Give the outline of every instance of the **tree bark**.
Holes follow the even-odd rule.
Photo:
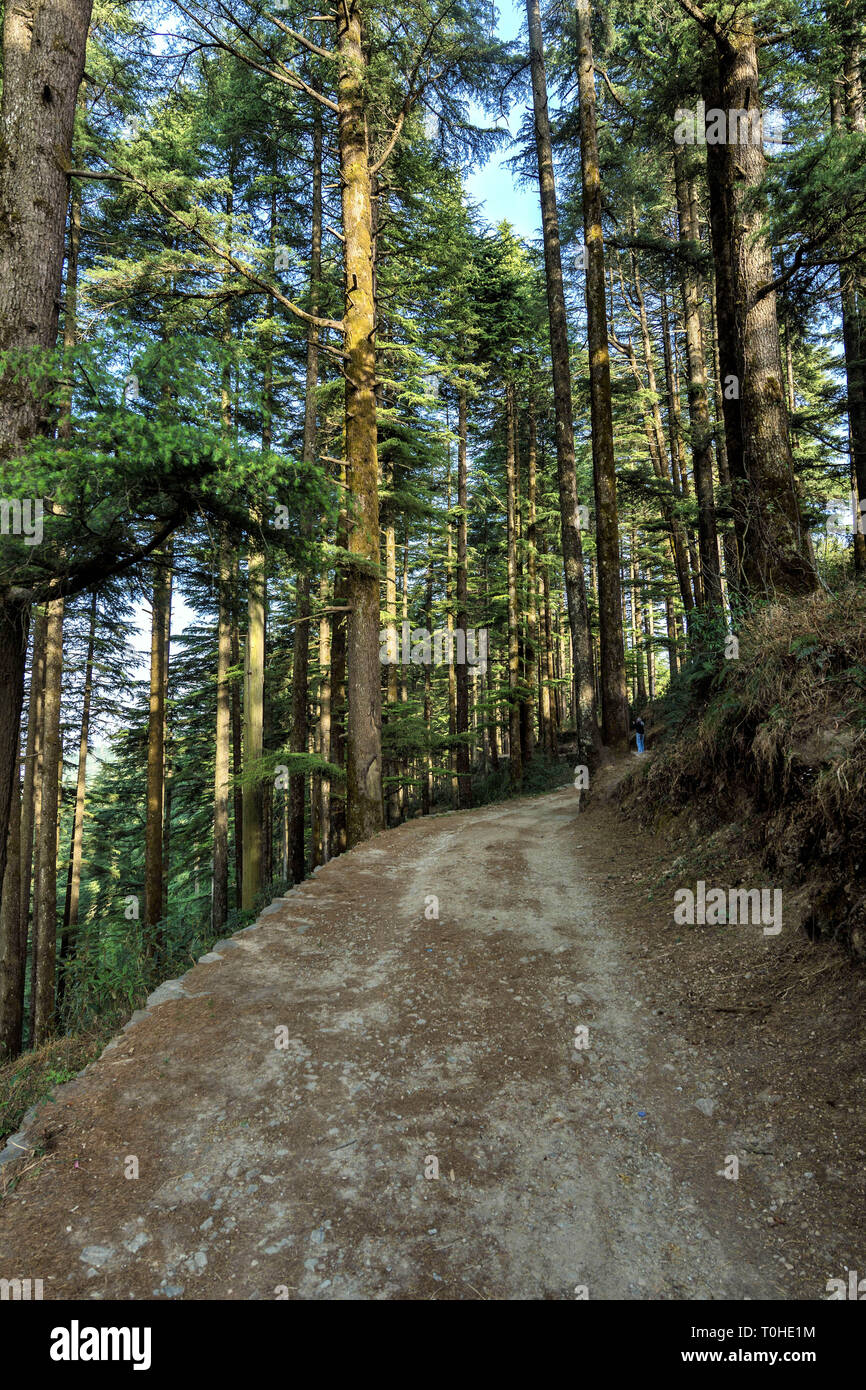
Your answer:
[[[345,770],[346,759],[346,667],[348,623],[346,613],[336,612],[333,619],[331,649],[331,699],[332,711],[331,734],[331,761],[336,766]],[[338,609],[344,608],[348,602],[349,586],[343,555],[348,546],[348,514],[345,505],[339,513],[336,542],[337,557],[334,590],[334,606]],[[330,834],[332,854],[339,855],[347,849],[347,813],[345,785],[342,780],[331,791],[331,827]],[[346,498],[346,468],[341,464],[340,471],[341,497]]]
[[[345,0],[337,23],[340,66],[338,89],[338,120],[346,281],[345,349],[346,459],[351,513],[349,519],[349,570],[347,784],[347,834],[350,847],[380,831],[384,825],[381,746],[381,691],[378,631],[380,574],[377,425],[375,389],[375,348],[376,314],[373,281],[372,209],[367,129],[366,59],[362,39],[361,7],[357,0]]]
[[[671,322],[668,310],[667,291],[663,290],[661,296],[661,326],[668,409],[668,432],[670,448],[670,469],[665,468],[665,475],[671,482],[674,498],[689,497],[688,480],[683,436],[678,374],[676,367],[676,318]],[[677,577],[684,609],[688,614],[695,605],[696,588],[693,584],[690,557],[694,549],[692,537],[688,535],[679,517],[675,517],[672,534]]]
[[[614,748],[626,748],[629,730],[625,668],[616,483],[602,221],[602,196],[596,123],[596,98],[590,24],[590,0],[576,0],[579,59],[579,97],[584,227],[587,263],[586,296],[589,347],[593,461],[596,509],[601,677],[602,731],[604,742]]]
[[[387,697],[387,719],[392,721],[398,697],[398,660],[400,643],[398,637],[397,614],[397,566],[396,531],[393,498],[394,477],[393,462],[389,456],[384,471],[385,490],[389,493],[384,511],[385,561],[384,571],[384,615],[388,663],[386,667]],[[388,772],[390,783],[386,798],[386,824],[395,825],[399,818],[399,795],[395,779],[399,772],[397,760],[392,754],[388,760]]]
[[[231,698],[228,677],[231,660],[231,553],[228,538],[221,532],[219,540],[216,705],[214,791],[213,836],[213,862],[211,928],[215,936],[222,932],[228,917],[229,895],[229,807]]]
[[[858,300],[858,267],[849,263],[839,266],[839,278],[845,360],[851,468],[858,500],[866,498],[866,331],[866,321]],[[857,45],[849,42],[843,79],[831,86],[831,116],[833,128],[838,131],[843,129],[862,130],[862,108],[856,99],[859,91],[862,101],[862,87],[858,86],[859,63],[852,62],[852,54],[857,52]],[[866,567],[866,544],[863,533],[863,519],[858,507],[855,519],[854,552],[855,568],[862,572]]]
[[[665,594],[666,620],[668,639],[669,671],[671,681],[679,675],[679,663],[677,647],[677,626],[674,606],[670,590],[666,589]]]
[[[534,401],[530,399],[528,411],[528,490],[527,494],[528,512],[526,540],[527,556],[525,670],[526,687],[524,737],[524,762],[531,762],[535,751],[535,721],[538,698],[537,663],[538,633],[537,572],[537,478],[538,444],[536,408]]]
[[[710,328],[710,337],[713,353],[714,379],[714,432],[719,483],[719,499],[716,518],[723,506],[730,515],[732,491],[725,423],[725,405],[722,384],[718,333],[715,285],[711,285],[708,301]],[[739,589],[740,565],[736,529],[730,524],[726,524],[723,534],[723,548],[725,563],[725,579],[729,600]]]
[[[452,805],[457,808],[459,801],[459,790],[456,768],[457,764],[455,742],[457,727],[457,685],[455,671],[453,638],[455,624],[454,605],[454,555],[452,509],[452,459],[449,447],[447,470],[446,495],[446,543],[445,588],[446,592],[445,617],[448,640],[449,663],[447,672],[448,694],[449,729],[448,763],[451,770],[450,785]]]
[[[585,758],[598,749],[599,737],[592,650],[582,549],[575,455],[570,358],[559,227],[539,0],[527,0],[536,144],[550,332],[556,432],[557,475],[562,549],[569,620],[575,654],[575,700],[579,718],[578,745]]]
[[[550,587],[549,567],[546,563],[541,566],[541,575],[544,621],[544,679],[542,685],[542,695],[544,719],[547,735],[545,743],[546,756],[553,760],[558,754],[556,703],[554,695],[555,688],[555,658],[551,616]],[[540,553],[545,554],[546,546]]]
[[[655,668],[655,646],[654,611],[652,590],[650,587],[644,611],[644,633],[646,656],[648,698],[651,703],[655,698],[656,679]]]
[[[432,724],[432,676],[431,665],[428,661],[424,666],[424,699],[423,703],[426,741],[425,762],[422,783],[422,815],[429,815],[433,793]],[[427,544],[427,559],[425,593],[425,613],[428,632],[432,632],[433,620],[433,597],[434,583],[432,534],[428,529]]]
[[[506,385],[507,549],[508,664],[509,710],[509,754],[510,784],[513,789],[519,789],[522,783],[519,688],[520,684],[519,661],[519,619],[517,573],[517,456],[515,388],[510,380]]]
[[[27,604],[0,596],[0,838],[0,891],[5,891],[5,878],[9,821],[13,793],[18,784],[18,754],[21,712],[23,707],[30,612]],[[28,870],[27,890],[29,911],[29,874]],[[28,730],[28,754],[30,750],[30,736]],[[3,775],[4,769],[12,773],[8,776]],[[23,918],[26,925],[26,911]]]
[[[693,604],[686,534],[674,509],[679,487],[672,483],[665,442],[652,346],[642,288],[636,262],[633,257],[633,275],[648,390],[648,402],[643,411],[650,457],[655,474],[662,486],[661,509],[668,528],[671,550],[684,604],[689,609]],[[683,477],[678,464],[681,446],[679,399],[670,370],[670,349],[667,337],[667,317],[664,294],[661,298],[663,344],[668,396],[669,432],[675,480]],[[628,358],[631,370],[640,391],[644,389],[632,344],[620,345],[612,340]]]
[[[20,877],[21,861],[20,846],[21,808],[19,789],[16,785],[13,791],[9,825],[6,867],[0,911],[0,1063],[18,1057],[22,1048],[27,945],[26,925],[21,910]]]
[[[74,954],[74,937],[78,924],[83,842],[83,826],[86,801],[86,783],[93,684],[93,670],[97,624],[98,596],[94,591],[91,599],[80,734],[75,800],[61,942],[61,973],[58,985],[58,1011],[62,1003],[66,990],[65,966]]]
[[[643,708],[646,702],[647,690],[645,675],[643,618],[640,597],[640,576],[638,560],[638,546],[636,529],[632,525],[631,532],[630,561],[632,642],[635,662],[635,679],[636,701],[639,708]]]
[[[318,696],[319,712],[317,736],[317,752],[322,761],[329,762],[331,757],[331,616],[323,613],[319,623],[319,689]],[[313,779],[315,820],[314,841],[314,865],[327,863],[330,857],[330,776],[325,772],[316,772]],[[328,593],[328,571],[323,571],[320,587],[320,601],[322,609],[327,607]]]
[[[147,775],[145,841],[144,926],[149,935],[147,949],[150,954],[156,953],[162,945],[158,927],[165,913],[164,845],[163,838],[164,824],[166,687],[168,654],[166,644],[166,618],[170,603],[170,561],[166,555],[156,559],[153,576],[149,710],[147,749]]]
[[[689,251],[694,255],[700,244],[700,237],[695,187],[685,167],[684,147],[678,147],[675,156],[675,179],[681,258],[679,263],[685,327],[688,368],[688,394],[695,489],[698,508],[698,527],[702,601],[705,607],[720,609],[722,602],[718,539],[713,486],[712,427],[709,414],[707,377],[700,309],[700,283],[693,259],[686,258]]]
[[[83,75],[92,0],[44,0],[38,5],[21,0],[6,5],[3,27],[3,87],[0,114],[0,351],[53,349],[57,336],[69,187],[69,165],[78,92]],[[22,380],[14,381],[10,372],[0,380],[0,460],[14,458],[47,423],[48,407]],[[4,825],[0,821],[0,832],[5,851]]]
[[[260,548],[251,540],[248,557],[248,620],[245,647],[243,717],[243,847],[242,906],[244,911],[253,910],[263,886],[263,792],[261,772],[263,749],[266,589],[265,557]]]
[[[456,624],[458,632],[463,634],[463,650],[465,659],[468,615],[467,522],[467,454],[468,404],[466,387],[461,387],[458,393],[457,558],[456,585]],[[471,766],[471,750],[467,741],[469,730],[469,668],[465,660],[456,667],[456,732],[459,741],[457,745],[457,762],[459,805],[462,810],[472,806]]]
[[[294,631],[294,651],[291,748],[295,754],[306,752],[309,736],[309,668],[311,593],[309,565],[305,565],[303,572],[298,575],[298,621]],[[322,254],[322,127],[321,108],[317,104],[314,114],[313,149],[312,214],[310,241],[310,313],[317,316],[319,309]],[[319,340],[317,327],[311,322],[308,326],[303,445],[303,461],[306,468],[312,469],[316,461],[317,438],[317,395],[319,372]],[[302,881],[306,870],[305,834],[305,773],[293,773],[290,778],[289,825],[291,879],[295,883]],[[309,517],[304,517],[304,534],[308,541],[313,537]]]
[[[774,289],[768,289],[775,277],[761,193],[766,164],[760,132],[761,97],[754,26],[749,14],[742,14],[730,29],[715,28],[717,77],[706,97],[706,107],[723,110],[731,120],[736,113],[753,113],[754,119],[737,120],[736,139],[707,146],[714,259],[716,265],[718,322],[722,368],[727,389],[739,391],[738,411],[725,411],[727,444],[743,584],[752,595],[801,594],[812,592],[817,582],[802,518],[790,444]]]
[[[37,972],[31,987],[35,991],[34,1044],[37,1048],[47,1040],[53,1030],[55,1015],[57,908],[56,904],[58,811],[62,751],[60,717],[61,712],[64,599],[49,602],[46,627],[41,818],[37,851],[37,872],[34,893],[34,937],[36,941]]]
[[[0,351],[28,353],[53,348],[57,337],[69,187],[68,162],[71,151],[76,104],[83,71],[92,0],[45,0],[37,6],[19,2],[6,5],[3,23],[3,80],[0,107]],[[24,666],[29,615],[24,604],[9,595],[0,595],[0,885],[4,881],[11,799],[18,780],[17,747],[24,688]],[[0,462],[19,456],[36,433],[47,427],[50,407],[10,370],[0,378]]]

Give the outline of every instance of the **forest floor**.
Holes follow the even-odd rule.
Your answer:
[[[405,824],[328,865],[184,978],[176,996],[150,1009],[103,1057],[41,1109],[26,1139],[30,1156],[3,1170],[7,1191],[0,1207],[0,1277],[43,1278],[45,1298],[564,1299],[667,1299],[826,1299],[826,1280],[866,1269],[866,1170],[862,1119],[866,978],[835,947],[811,943],[792,928],[766,938],[759,927],[685,928],[673,925],[672,848],[624,822],[611,793],[629,762],[610,767],[582,812],[574,789]]]

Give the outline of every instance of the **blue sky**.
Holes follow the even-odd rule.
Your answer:
[[[528,239],[540,236],[540,209],[537,189],[517,186],[505,164],[511,152],[506,145],[482,167],[475,170],[466,178],[467,191],[474,202],[483,206],[482,213],[486,221],[493,225],[505,220],[510,222],[518,234]],[[519,36],[525,27],[526,13],[524,0],[498,0],[499,19],[498,32],[502,39],[511,40]],[[512,135],[517,131],[522,115],[522,108],[516,107],[511,113],[509,125]]]

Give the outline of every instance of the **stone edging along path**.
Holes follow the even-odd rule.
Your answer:
[[[92,1067],[119,1046],[123,1036],[164,1003],[174,1000],[194,997],[182,983],[198,965],[213,963],[222,959],[226,952],[240,945],[239,938],[249,935],[265,924],[267,918],[282,910],[285,904],[293,902],[295,893],[303,894],[303,889],[311,884],[325,865],[314,868],[308,877],[292,887],[288,893],[274,900],[262,909],[255,922],[226,938],[220,939],[180,977],[165,981],[148,997],[144,1008],[134,1012],[119,1034],[108,1042],[101,1053],[65,1083],[49,1093],[51,1099],[63,1095],[65,1088],[89,1073]],[[5,1147],[0,1152],[0,1169],[33,1153],[33,1147],[27,1144],[27,1136],[42,1108],[49,1100],[48,1095],[26,1111],[18,1131],[8,1137]],[[424,818],[428,824],[448,818],[453,812],[439,812]],[[344,861],[352,854],[370,846],[369,840],[338,857]],[[305,923],[297,926],[298,934],[302,934],[308,929]]]
[[[119,1034],[108,1042],[99,1055],[67,1082],[56,1089],[56,1095],[62,1095],[65,1087],[87,1074],[94,1065],[119,1046],[122,1036],[140,1023],[164,1003],[178,999],[195,997],[185,987],[183,982],[198,965],[212,963],[222,959],[225,954],[239,945],[238,938],[256,931],[265,923],[265,919],[281,909],[286,902],[291,900],[291,894],[274,901],[263,909],[254,923],[240,930],[232,936],[218,941],[190,969],[177,979],[166,980],[148,997],[144,1008],[134,1012]],[[41,1109],[50,1100],[47,1096],[28,1109],[22,1120],[20,1130],[8,1137],[5,1147],[0,1152],[0,1169],[33,1153],[33,1147],[27,1144],[27,1137]],[[49,1097],[54,1100],[55,1094],[53,1090]]]

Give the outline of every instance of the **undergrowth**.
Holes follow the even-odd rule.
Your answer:
[[[16,1059],[0,1064],[0,1147],[4,1144],[8,1136],[16,1132],[29,1108],[43,1101],[49,1101],[54,1089],[75,1077],[79,1071],[100,1054],[109,1038],[124,1020],[121,1015],[105,1017],[84,1031],[52,1039],[40,1048],[26,1052]]]

